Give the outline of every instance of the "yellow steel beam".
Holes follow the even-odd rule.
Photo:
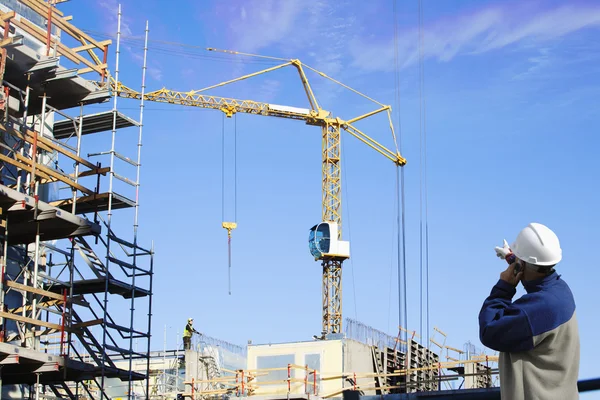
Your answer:
[[[302,67],[302,63],[298,60],[293,60],[292,63],[297,69],[300,76],[301,80],[309,101],[313,110],[317,111],[321,109],[318,103],[310,84]]]
[[[355,127],[349,124],[347,124],[342,126],[346,131],[367,145],[395,163],[396,165],[400,166],[404,166],[406,163],[406,159],[399,154],[399,152],[395,153],[385,147],[378,142],[368,136]]]
[[[204,88],[197,90],[192,91],[188,93],[197,93],[202,92],[218,87],[227,85],[236,82],[240,81],[256,76],[260,75],[280,69],[293,64],[290,62],[286,62],[286,63],[276,66],[259,71],[249,74],[230,80],[226,81]]]
[[[390,110],[391,106],[384,106],[378,109],[362,115],[351,119],[344,122],[347,124],[351,124],[353,123],[385,111]]]

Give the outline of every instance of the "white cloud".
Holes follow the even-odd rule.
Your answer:
[[[239,12],[232,13],[229,25],[229,29],[234,36],[237,48],[236,50],[252,53],[288,38],[292,39],[293,37],[298,18],[302,11],[305,3],[303,0],[288,0],[284,1],[268,0],[248,0],[244,4]]]
[[[516,75],[511,79],[515,80],[522,80],[540,72],[542,70],[551,64],[552,56],[550,49],[546,47],[538,50],[538,54],[534,56],[528,58],[529,67],[523,72]]]
[[[543,42],[563,36],[582,29],[600,25],[600,4],[573,4],[542,11],[533,11],[529,8],[515,8],[514,4],[507,4],[504,8],[498,7],[490,8],[456,18],[436,21],[423,27],[422,49],[423,57],[448,62],[460,54],[479,54],[502,48],[524,41]],[[394,69],[394,54],[393,39],[382,40],[356,37],[350,47],[354,66],[369,71],[390,71]],[[401,66],[405,67],[416,63],[419,59],[418,36],[418,28],[413,28],[399,33],[398,40],[398,48]]]
[[[333,75],[342,69],[342,57],[346,50],[349,37],[356,22],[356,18],[348,16],[349,0],[319,0],[312,2],[301,0],[247,0],[240,6],[233,6],[225,10],[233,50],[250,53],[258,53],[270,47],[277,47],[275,51],[285,57],[296,58],[300,52],[308,54],[314,67]]]
[[[109,21],[107,29],[108,30],[115,33],[113,40],[116,39],[116,34],[118,27],[118,8],[119,6],[117,0],[101,0],[96,3],[100,6],[105,18]],[[132,37],[133,35],[131,27],[131,18],[125,14],[124,7],[121,7],[121,33],[122,37]],[[121,42],[121,46],[125,49],[125,53],[127,54],[141,66],[143,63],[143,55],[142,51],[134,49],[125,42]],[[147,72],[149,76],[156,80],[161,80],[163,76],[161,68],[155,65],[149,65],[147,68]]]
[[[106,18],[109,22],[107,30],[111,32],[117,32],[118,24],[118,9],[119,5],[117,0],[101,0],[97,3],[101,8]],[[131,20],[123,14],[123,6],[121,9],[121,34],[125,36],[132,36],[132,31],[130,25]]]
[[[251,0],[243,2],[243,6],[233,6],[225,10],[231,37],[232,49],[243,52],[270,55],[276,55],[292,58],[299,58],[313,67],[333,77],[338,77],[343,69],[349,39],[357,22],[355,17],[348,14],[351,9],[349,0],[319,0],[312,2],[301,0]],[[312,72],[306,70],[320,102],[326,102],[337,93],[339,87],[320,77],[314,79]],[[234,66],[234,75],[242,75],[242,64]]]

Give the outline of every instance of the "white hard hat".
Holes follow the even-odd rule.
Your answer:
[[[517,258],[530,264],[541,266],[552,266],[558,263],[562,258],[562,252],[558,238],[554,232],[544,225],[537,223],[531,223],[519,233],[515,241],[510,248]]]
[[[189,322],[193,321],[193,318],[188,318],[188,322]]]

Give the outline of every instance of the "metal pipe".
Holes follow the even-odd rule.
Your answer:
[[[579,380],[578,383],[578,390],[580,393],[583,392],[591,391],[600,390],[600,377],[596,378],[595,378],[583,380]]]
[[[27,125],[28,107],[30,92],[30,88],[29,84],[30,80],[30,75],[28,72],[27,77],[27,85],[25,91],[24,107],[23,118],[23,126],[27,129]],[[17,167],[17,191],[21,192],[22,176],[23,170]],[[21,156],[24,156],[24,148],[25,147],[21,146],[20,151]]]
[[[35,392],[35,400],[39,400],[39,393],[40,377],[40,373],[36,373],[36,377]]]
[[[106,245],[107,250],[106,259],[105,272],[104,311],[103,319],[105,322],[107,318],[109,279],[110,251],[110,237],[112,213],[113,187],[115,152],[116,127],[117,99],[118,96],[114,95],[113,108],[113,120],[109,179],[109,195],[108,202],[107,223],[108,239]],[[120,50],[121,28],[121,19],[122,15],[121,8],[121,4],[119,4],[118,11],[117,36],[115,68],[115,79],[118,83],[119,71],[119,58]],[[106,351],[102,351],[101,384],[100,390],[104,393],[104,389],[106,370]],[[103,339],[102,344],[105,349],[107,334],[107,327],[103,324]]]
[[[34,265],[33,280],[32,285],[34,289],[37,289],[38,277],[39,260],[40,238],[40,226],[39,221],[36,220],[36,234],[35,238],[34,261]],[[32,318],[37,320],[37,295],[33,292],[32,311]],[[31,330],[33,335],[32,342],[33,348],[37,350],[35,334],[35,326],[33,326]],[[38,200],[36,195],[36,209]]]
[[[68,257],[65,253],[65,256],[69,270],[69,292],[68,299],[72,300],[73,296],[74,278],[74,273],[75,267],[74,263],[75,257],[75,244],[74,239],[71,239],[71,245],[70,254]],[[67,327],[71,326],[73,311],[72,305],[69,309]],[[67,333],[67,343],[71,344],[72,330],[68,328]],[[68,356],[70,355],[70,348],[69,344],[66,348],[65,355]],[[63,307],[66,308],[67,304],[65,303]]]
[[[77,132],[77,138],[76,153],[78,157],[80,157],[81,147],[82,132],[83,118],[83,103],[80,106],[80,115],[78,123]],[[73,192],[73,196],[72,213],[75,214],[76,210],[77,190],[74,187],[72,191]],[[75,170],[74,175],[75,183],[78,183],[79,166],[79,162],[75,162]]]
[[[60,351],[60,355],[63,356],[65,355],[64,346],[65,340],[64,342],[65,330],[65,312],[67,304],[67,293],[66,289],[63,289],[63,308],[61,322],[61,336]]]
[[[137,264],[137,241],[139,221],[139,197],[140,177],[141,155],[143,124],[144,96],[145,90],[145,83],[147,64],[147,55],[149,24],[146,20],[144,51],[142,73],[142,83],[140,105],[140,115],[137,150],[136,174],[135,191],[136,189],[135,204],[135,208],[133,232],[133,246],[132,263],[134,267],[132,279],[132,286],[133,288],[131,302],[130,327],[130,352],[133,344],[133,332],[135,305],[135,279],[137,274],[136,270]],[[129,385],[128,398],[131,398],[132,387],[133,383],[132,378],[132,360],[130,357],[129,364]],[[146,381],[148,382],[149,378],[149,351],[146,356],[148,365]]]
[[[31,181],[33,187],[36,183],[36,166],[38,161],[37,152],[38,133],[34,126],[33,132],[34,138],[33,136],[32,154],[31,159],[32,157],[32,164]],[[46,112],[46,108],[47,96],[45,90],[42,99],[42,108],[40,130],[40,135],[43,136],[45,126]],[[31,196],[31,185],[29,189],[29,193]]]
[[[5,222],[4,233],[4,238],[2,260],[0,280],[0,311],[4,311],[5,307],[4,301],[5,299],[4,285],[7,262],[8,242],[8,235],[9,231],[8,222],[8,216],[4,217]],[[6,321],[4,317],[0,317],[0,324],[2,327],[2,331],[0,334],[1,339],[0,342],[5,342],[6,338],[3,336],[6,331]],[[0,383],[1,381],[1,375],[0,377]],[[0,388],[1,390],[1,383]],[[1,367],[0,370],[1,373]]]
[[[154,249],[154,242],[153,240],[151,245],[150,262],[150,272],[149,279],[150,277],[149,290],[149,299],[148,322],[148,334],[150,337],[151,327],[152,312],[153,282],[153,271]],[[148,354],[147,363],[147,368],[148,374],[150,369],[150,351],[151,341],[149,336],[147,343],[147,356]],[[149,393],[149,378],[146,381],[146,393]],[[176,367],[176,376],[179,376],[177,371]],[[176,360],[178,359],[176,356]],[[177,353],[178,356],[178,350]]]
[[[51,39],[52,21],[52,8],[53,4],[52,1],[49,1],[48,4],[47,28],[46,45],[46,56],[49,56],[50,52]]]

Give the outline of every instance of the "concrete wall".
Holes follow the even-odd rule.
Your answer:
[[[320,340],[279,344],[248,346],[248,370],[259,370],[267,368],[282,368],[291,363],[301,366],[308,364],[313,368],[311,364],[318,354],[320,360],[318,369],[321,373],[317,378],[356,373],[358,375],[374,372],[372,355],[370,346],[353,340],[343,339],[339,340]],[[257,386],[255,394],[259,395],[287,393],[287,371],[273,371],[266,375],[257,377]],[[340,391],[344,388],[352,387],[352,383],[342,379],[324,380],[318,379],[317,383],[318,395],[325,395]],[[293,394],[304,394],[305,387],[304,382],[293,382],[290,389]],[[374,378],[357,379],[359,385],[374,386]],[[305,375],[305,370],[295,369],[292,373],[292,378],[303,379]],[[263,382],[280,381],[278,384],[259,384]],[[313,393],[313,387],[310,383],[308,392]],[[374,391],[366,391],[366,394],[374,394]],[[309,384],[313,376],[309,375]],[[335,396],[341,397],[341,394]]]
[[[359,378],[358,376],[368,373],[372,373],[375,372],[372,353],[371,346],[360,342],[348,339],[344,339],[344,373],[357,373],[357,384],[364,387],[368,386],[373,387],[376,381],[372,378]],[[365,395],[375,394],[375,391],[365,391]],[[352,386],[350,382],[344,382],[344,387]]]
[[[325,394],[337,390],[340,386],[340,380],[323,381],[319,378],[340,374],[343,368],[343,344],[341,340],[316,341],[260,345],[248,345],[247,370],[252,370],[268,368],[285,368],[289,362],[301,366],[309,364],[309,369],[317,369],[320,373],[317,377],[317,394]],[[258,376],[256,380],[257,387],[254,393],[258,395],[271,394],[287,394],[287,370],[271,371],[266,375]],[[300,381],[291,383],[291,392],[295,394],[301,394],[305,392],[305,383]],[[292,378],[303,380],[306,374],[304,370],[292,369]],[[313,376],[309,373],[308,380],[308,391],[313,394]],[[271,382],[280,381],[276,384],[261,384],[261,382]]]

